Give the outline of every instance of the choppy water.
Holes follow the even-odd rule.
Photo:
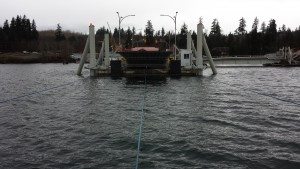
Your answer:
[[[189,77],[184,77],[180,79],[167,79],[160,81],[153,81],[147,84],[146,93],[145,114],[140,161],[140,168],[300,168],[300,68],[221,68],[217,76],[210,76],[209,69],[203,78]],[[28,65],[0,65],[0,168],[133,168],[135,164],[139,118],[142,99],[145,91],[143,83],[134,82],[124,79],[114,80],[110,78],[89,78],[85,71],[86,78],[74,76],[77,65],[45,64],[30,64]]]

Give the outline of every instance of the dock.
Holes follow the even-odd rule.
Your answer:
[[[149,46],[145,47],[137,47],[129,49],[124,49],[116,51],[110,50],[109,41],[109,34],[105,34],[101,49],[98,56],[96,56],[95,44],[95,32],[94,25],[89,25],[89,35],[86,42],[84,50],[81,57],[79,66],[77,71],[77,75],[81,75],[82,70],[87,59],[89,59],[89,65],[84,68],[90,69],[90,77],[103,77],[107,76],[116,77],[138,77],[151,76],[155,77],[182,76],[202,76],[204,70],[207,66],[204,63],[204,56],[202,52],[204,50],[206,60],[213,74],[217,74],[216,68],[205,38],[203,34],[203,24],[200,22],[197,26],[197,46],[195,47],[192,40],[190,30],[187,34],[187,49],[178,49],[176,45],[173,46],[174,50],[164,50],[154,47]],[[116,58],[111,56],[116,54],[120,56]]]

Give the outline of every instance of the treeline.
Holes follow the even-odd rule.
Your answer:
[[[216,56],[239,55],[262,55],[275,52],[280,48],[284,46],[289,46],[293,48],[300,48],[300,27],[294,30],[292,30],[284,25],[278,27],[276,20],[272,19],[267,23],[263,22],[259,24],[259,19],[255,17],[250,31],[246,30],[247,23],[243,17],[239,21],[239,26],[232,32],[228,34],[224,34],[222,30],[221,25],[217,19],[213,20],[210,33],[205,34],[209,46],[213,55]],[[87,35],[63,30],[59,23],[56,30],[41,31],[37,31],[35,21],[28,19],[25,15],[12,18],[10,22],[6,20],[0,30],[0,52],[19,52],[24,50],[29,51],[46,52],[50,52],[60,53],[66,56],[75,52],[82,52],[86,41]],[[117,48],[121,43],[124,48],[129,48],[139,46],[155,46],[163,49],[167,49],[171,48],[175,42],[175,36],[174,31],[167,31],[163,28],[158,30],[154,30],[152,22],[148,20],[143,30],[138,30],[134,27],[120,30],[120,43],[119,40],[119,31],[116,27],[112,30],[105,27],[99,28],[96,32],[96,44],[98,53],[106,32],[110,34],[110,43],[113,48]],[[186,48],[186,41],[187,31],[189,30],[188,25],[183,24],[176,35],[176,43],[179,48]],[[197,34],[192,30],[192,38],[196,47]]]
[[[19,15],[17,17],[13,17],[10,22],[7,20],[4,22],[3,27],[0,27],[0,49],[3,51],[26,50],[30,49],[32,50],[36,48],[37,48],[38,43],[37,43],[39,36],[36,26],[35,20],[30,21],[25,15],[23,17]]]
[[[246,20],[242,17],[239,21],[239,26],[232,32],[228,34],[224,34],[218,20],[214,19],[211,26],[211,30],[209,34],[205,34],[207,41],[213,55],[216,56],[241,55],[262,55],[275,52],[280,48],[284,46],[289,46],[292,48],[300,48],[300,27],[294,30],[292,30],[284,25],[280,27],[276,25],[276,20],[272,19],[267,23],[263,22],[260,25],[258,17],[254,19],[250,32],[246,31]],[[164,28],[154,31],[152,21],[148,21],[145,27],[143,36],[141,32],[137,32],[135,28],[127,28],[127,30],[122,29],[120,30],[121,42],[126,49],[132,46],[156,46],[162,48],[171,48],[175,41],[175,33],[170,31],[166,32]],[[179,48],[186,48],[186,39],[188,28],[187,24],[183,24],[178,33],[176,43]],[[103,37],[105,32],[110,32],[116,44],[118,44],[119,29],[115,28],[112,34],[106,27],[102,27],[97,32],[98,37]],[[191,35],[195,45],[196,45],[197,34],[194,30]]]
[[[209,47],[211,48],[213,55],[217,56],[228,55],[262,55],[275,52],[280,48],[285,46],[289,46],[292,48],[300,48],[300,26],[294,31],[284,25],[278,27],[275,19],[271,19],[267,25],[264,21],[259,25],[259,20],[256,16],[252,24],[251,30],[247,33],[246,26],[246,22],[244,18],[239,19],[239,25],[235,31],[226,35],[222,34],[221,26],[217,19],[213,20],[210,34],[206,35]]]
[[[66,57],[73,53],[82,51],[84,47],[87,35],[82,34],[69,31],[63,31],[59,23],[56,30],[37,31],[37,26],[35,20],[31,20],[25,16],[16,15],[18,16],[12,18],[11,21],[6,20],[3,25],[0,29],[0,52],[20,52],[24,51],[31,52],[40,52],[48,55],[50,51],[50,55],[55,54],[61,57]]]
[[[39,31],[39,36],[40,34],[39,41],[39,46],[37,50],[41,52],[54,52],[59,53],[66,56],[71,54],[74,53],[82,52],[83,49],[87,38],[87,35],[79,33],[68,31],[63,31],[62,27],[58,23],[57,25],[57,29],[55,30],[51,30]]]

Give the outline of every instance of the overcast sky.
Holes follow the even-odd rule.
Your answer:
[[[174,16],[176,11],[178,11],[177,24],[179,29],[184,22],[187,24],[189,29],[195,30],[200,16],[203,18],[204,25],[209,33],[211,24],[215,17],[219,20],[223,33],[233,32],[238,26],[238,20],[242,17],[246,18],[247,26],[247,30],[250,30],[254,19],[257,15],[260,21],[260,25],[264,20],[267,24],[269,20],[273,18],[277,21],[277,25],[281,27],[283,23],[289,28],[294,29],[300,25],[300,0],[147,0],[149,1],[141,0],[0,0],[0,25],[2,26],[5,19],[10,20],[13,16],[26,14],[30,19],[35,19],[39,30],[51,29],[55,29],[58,22],[65,29],[87,33],[89,23],[93,23],[98,29],[101,25],[107,27],[107,21],[113,29],[118,26],[118,19],[116,11],[120,12],[121,16],[133,14],[137,16],[126,18],[122,23],[122,27],[125,28],[135,26],[137,30],[145,28],[147,20],[151,20],[156,31],[162,27],[168,30],[174,30],[174,23],[169,17],[161,17],[160,14],[166,14]]]

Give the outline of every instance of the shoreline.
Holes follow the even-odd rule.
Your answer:
[[[13,52],[9,53],[0,53],[0,64],[23,64],[42,63],[76,63],[76,60],[72,58],[69,56],[64,56],[50,52],[38,53],[26,53],[16,52]]]

